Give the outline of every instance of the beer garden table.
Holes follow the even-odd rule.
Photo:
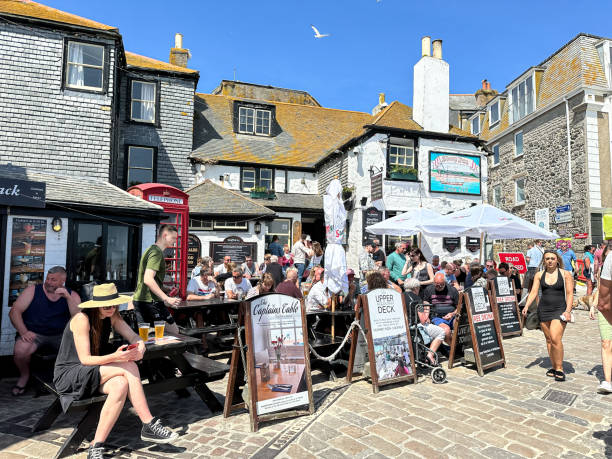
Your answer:
[[[212,309],[227,313],[228,317],[232,306],[236,306],[240,304],[239,300],[223,298],[206,299],[189,301],[185,300],[181,301],[177,306],[169,306],[169,308],[177,312],[184,312],[190,317],[196,312],[206,309]],[[180,333],[192,336],[200,336],[208,333],[233,330],[237,328],[237,324],[229,323],[229,316],[228,322],[223,324],[209,325],[202,327],[179,327]]]

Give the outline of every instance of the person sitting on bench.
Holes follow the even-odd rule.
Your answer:
[[[20,373],[19,378],[12,390],[12,395],[19,396],[25,392],[30,374],[30,360],[33,353],[43,349],[55,355],[59,349],[63,330],[72,316],[79,312],[80,299],[77,293],[63,286],[66,280],[66,270],[60,266],[50,268],[43,285],[32,285],[23,290],[9,311],[9,317],[18,334],[14,348],[14,361]]]
[[[159,419],[151,415],[145,395],[136,361],[141,360],[145,351],[145,344],[135,332],[124,322],[119,313],[117,307],[130,301],[130,297],[118,295],[116,286],[112,283],[93,286],[93,299],[81,304],[82,311],[76,314],[70,321],[64,330],[54,372],[54,385],[59,394],[62,407],[65,413],[73,401],[91,397],[100,392],[108,395],[100,413],[98,424],[93,441],[88,452],[88,458],[102,459],[104,454],[104,443],[120,414],[127,396],[142,423],[141,440],[156,443],[169,443],[178,438],[178,434],[163,426]],[[114,352],[106,354],[111,328],[135,347],[123,345]]]

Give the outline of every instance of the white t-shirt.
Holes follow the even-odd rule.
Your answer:
[[[214,282],[210,281],[206,284],[203,283],[200,277],[198,277],[190,280],[187,287],[187,292],[190,292],[196,295],[203,296],[213,294],[216,290],[216,286]]]
[[[311,288],[306,299],[307,310],[316,309],[321,309],[326,304],[330,297],[327,291],[323,282],[316,282]]]
[[[601,271],[600,278],[606,280],[612,280],[612,255],[610,254],[609,253],[605,260]]]
[[[222,263],[214,268],[214,274],[216,275],[221,274],[225,274],[228,272],[226,267],[225,264]]]
[[[228,278],[225,282],[224,286],[226,291],[231,290],[235,294],[240,287],[242,290],[245,296],[251,288],[251,284],[248,280],[243,277],[241,282],[238,284],[236,284],[233,278]]]

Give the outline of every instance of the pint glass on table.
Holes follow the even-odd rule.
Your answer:
[[[148,339],[148,335],[150,326],[149,323],[140,323],[138,324],[139,330],[139,335],[142,340],[146,342]]]
[[[156,321],[154,322],[155,332],[155,339],[160,339],[164,337],[164,335],[165,321]]]

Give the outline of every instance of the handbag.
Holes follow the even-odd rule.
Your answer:
[[[524,321],[524,327],[530,330],[534,330],[540,327],[540,323],[537,309],[537,305],[532,304],[529,308]]]

